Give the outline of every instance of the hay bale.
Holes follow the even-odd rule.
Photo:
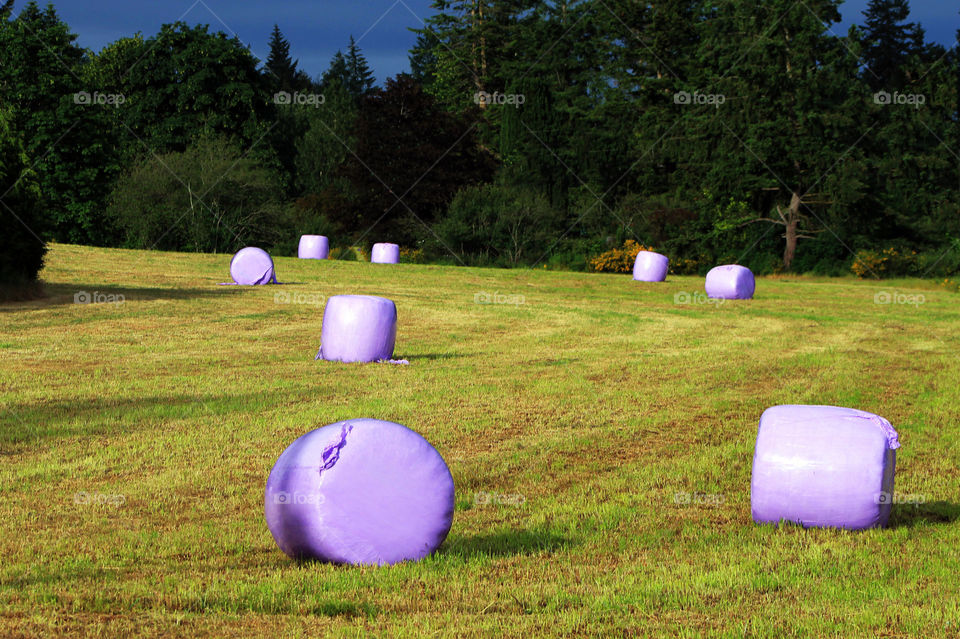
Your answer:
[[[301,259],[318,259],[320,260],[327,259],[329,254],[329,241],[326,236],[314,235],[302,235],[299,242],[298,251],[298,257]]]
[[[751,489],[752,518],[758,523],[794,522],[807,527],[831,527],[855,530],[887,525],[893,496],[896,449],[900,446],[896,431],[886,419],[867,412],[834,406],[781,405],[767,409],[761,417],[754,456]]]
[[[752,299],[755,291],[755,279],[753,274],[748,268],[738,265],[723,265],[711,269],[706,276],[705,287],[706,293],[709,298],[728,299]]]
[[[399,263],[400,248],[397,244],[385,243],[378,243],[373,245],[371,256],[371,263],[378,263],[395,264]]]
[[[267,480],[265,494],[265,514],[267,525],[280,549],[290,557],[343,564],[383,565],[426,557],[439,547],[449,532],[454,514],[455,494],[452,476],[442,457],[430,443],[419,434],[399,424],[375,419],[355,419],[335,423],[309,432],[296,440],[280,455]]]
[[[348,362],[373,362],[392,359],[397,331],[397,310],[393,301],[381,297],[358,295],[338,295],[328,299],[325,308],[321,332],[321,346],[318,358],[333,361]]]
[[[254,285],[277,284],[272,257],[265,251],[255,247],[246,247],[237,252],[231,260],[230,273],[234,282],[239,285]]]
[[[633,269],[633,279],[637,281],[654,282],[661,282],[665,281],[668,271],[669,265],[669,260],[665,255],[650,251],[640,251],[636,257]]]

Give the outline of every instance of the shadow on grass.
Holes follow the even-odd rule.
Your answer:
[[[262,394],[247,394],[210,397],[182,395],[129,398],[91,399],[54,402],[42,402],[14,404],[7,407],[0,406],[0,421],[5,425],[0,431],[0,456],[15,451],[26,444],[52,438],[98,435],[134,431],[163,420],[194,418],[241,410],[253,411],[262,408]]]
[[[944,501],[938,501],[916,504],[895,504],[892,508],[890,523],[890,528],[906,527],[911,528],[923,524],[942,524],[960,521],[960,504]]]
[[[404,353],[402,357],[396,357],[396,359],[421,360],[438,360],[459,358],[476,357],[477,353],[430,353],[424,354],[408,353]]]
[[[440,557],[455,557],[466,559],[485,557],[497,557],[529,555],[566,549],[576,544],[572,539],[545,529],[536,529],[532,530],[513,530],[469,536],[449,536],[436,554]]]
[[[213,284],[208,288],[164,288],[124,287],[82,284],[45,284],[46,296],[42,298],[24,302],[10,302],[0,304],[0,313],[41,310],[56,306],[79,304],[89,304],[93,306],[108,306],[120,300],[127,302],[158,300],[184,300],[228,294],[235,294],[252,287],[228,286],[220,286]]]

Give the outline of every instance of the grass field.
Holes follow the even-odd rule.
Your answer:
[[[673,276],[665,284],[641,284],[627,276],[277,259],[280,287],[227,287],[229,256],[135,252],[54,245],[44,273],[49,299],[0,306],[0,636],[534,636],[960,636],[960,295],[929,282],[761,277],[755,301],[714,304],[689,295],[702,290],[702,278]],[[365,415],[400,422],[427,436],[447,460],[457,486],[457,505],[452,532],[439,552],[420,563],[364,568],[295,563],[278,550],[263,520],[263,486],[276,457],[299,435],[323,424]],[[880,413],[900,430],[896,492],[918,498],[895,506],[890,529],[857,533],[753,525],[749,487],[756,424],[764,408],[781,403],[836,404]],[[411,366],[316,363],[324,297],[345,293],[381,294],[397,302],[400,322],[396,354]],[[487,294],[518,303],[477,304]],[[74,304],[81,292],[106,303]]]

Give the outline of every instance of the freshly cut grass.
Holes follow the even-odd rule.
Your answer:
[[[912,280],[877,282],[793,277],[761,278],[753,302],[701,303],[702,278],[672,277],[664,284],[643,284],[624,276],[276,259],[281,287],[227,288],[229,256],[136,252],[55,245],[43,273],[48,299],[0,305],[0,636],[517,636],[957,636],[960,631],[960,296],[930,283]],[[293,563],[277,549],[263,521],[263,488],[273,461],[294,438],[319,425],[362,416],[398,421],[428,437],[450,464],[458,494],[453,530],[440,552],[420,563],[378,568]],[[782,403],[837,404],[882,414],[901,432],[895,490],[912,502],[895,505],[891,529],[858,533],[755,526],[750,519],[749,482],[757,420],[765,407]],[[399,309],[398,355],[411,366],[317,363],[323,298],[348,292],[393,298]],[[74,304],[81,292],[106,303]],[[876,294],[892,294],[890,304],[875,304]],[[486,298],[524,303],[479,305]]]

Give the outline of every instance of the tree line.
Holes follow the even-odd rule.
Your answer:
[[[960,268],[960,54],[928,40],[921,26],[910,22],[908,0],[872,0],[860,25],[838,34],[840,1],[632,0],[436,0],[410,54],[410,70],[377,87],[365,56],[351,37],[316,79],[301,70],[278,26],[273,28],[268,59],[261,63],[237,38],[186,23],[165,24],[156,35],[125,37],[96,52],[83,49],[53,7],[28,3],[15,15],[12,0],[0,5],[0,228],[5,246],[0,272],[5,281],[35,276],[45,241],[186,251],[230,252],[250,243],[290,255],[301,233],[325,234],[341,246],[397,241],[425,260],[466,264],[587,268],[591,258],[631,240],[671,255],[675,272],[698,273],[720,262],[740,262],[759,272],[791,271],[878,276],[906,274],[950,276]]]

